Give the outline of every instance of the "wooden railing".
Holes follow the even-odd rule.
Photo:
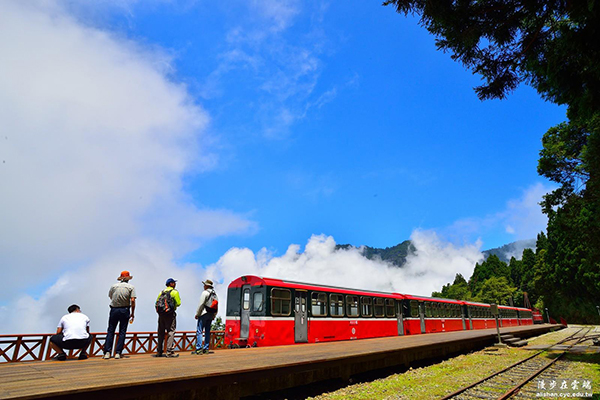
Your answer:
[[[21,335],[0,335],[0,363],[13,362],[49,360],[57,354],[49,344],[52,334],[23,334]],[[144,354],[156,352],[158,336],[156,332],[127,332],[123,354]],[[189,351],[196,347],[196,331],[175,332],[175,351]],[[89,357],[103,356],[103,346],[106,339],[106,332],[102,333],[91,333],[92,341],[87,351]],[[210,349],[224,348],[224,331],[211,331]],[[80,350],[69,350],[67,354],[69,358],[78,356]],[[116,333],[113,348],[113,354],[118,338],[118,333]]]

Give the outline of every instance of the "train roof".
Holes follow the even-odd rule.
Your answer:
[[[403,295],[404,299],[415,300],[430,301],[446,303],[457,304],[461,304],[464,302],[460,300],[431,297],[422,296],[414,295]]]
[[[274,286],[307,290],[327,290],[347,294],[366,294],[384,296],[389,296],[402,299],[403,295],[396,293],[385,292],[350,288],[327,285],[309,283],[278,279],[274,278],[262,277],[251,275],[245,275],[231,282],[229,287],[241,287],[242,285],[249,284],[253,286],[260,285]]]
[[[334,286],[302,282],[250,275],[244,275],[232,281],[228,287],[240,287],[248,284],[254,286],[262,285],[284,287],[305,290],[327,290],[347,294],[368,294],[376,296],[386,296],[401,299],[429,301],[454,304],[463,304],[477,306],[490,307],[490,304],[477,302],[442,298],[403,294],[392,292],[385,292]],[[497,306],[502,309],[525,310],[529,309],[511,306],[501,305]]]

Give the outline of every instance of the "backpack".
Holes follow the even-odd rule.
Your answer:
[[[175,309],[175,305],[173,300],[170,294],[171,291],[163,290],[160,295],[155,305],[156,310],[158,314],[164,314],[173,313]]]
[[[208,313],[216,314],[218,311],[218,298],[214,290],[213,289],[210,293],[208,298],[205,303],[205,308]]]

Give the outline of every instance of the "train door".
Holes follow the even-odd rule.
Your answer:
[[[473,323],[471,313],[469,307],[466,305],[462,306],[464,307],[463,309],[465,316],[465,318],[468,318],[469,322],[469,330],[473,330]]]
[[[240,339],[248,339],[250,326],[250,285],[243,285],[242,290],[241,302],[240,325]]]
[[[466,327],[465,314],[465,310],[464,306],[458,306],[461,312],[460,313],[460,314],[462,318],[462,329],[464,330],[468,329]]]
[[[295,343],[304,343],[308,342],[307,325],[308,325],[307,300],[307,292],[305,291],[295,290]]]
[[[400,336],[404,335],[403,312],[402,303],[399,299],[395,301],[396,305],[396,310],[398,329],[398,335]]]
[[[423,302],[419,302],[419,311],[420,317],[421,333],[426,333],[425,316],[425,305]]]

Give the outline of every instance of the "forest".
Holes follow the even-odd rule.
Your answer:
[[[540,205],[548,218],[546,234],[539,234],[535,252],[525,251],[521,261],[512,260],[507,264],[491,256],[476,268],[468,282],[459,275],[451,285],[445,286],[439,294],[448,297],[470,297],[481,300],[501,300],[511,293],[527,292],[533,303],[548,309],[551,315],[564,317],[570,322],[599,322],[597,307],[600,302],[600,62],[600,1],[509,0],[466,1],[446,0],[433,2],[418,0],[388,0],[383,6],[393,6],[399,14],[419,16],[421,25],[435,36],[437,49],[450,53],[451,58],[482,78],[485,83],[473,89],[481,100],[505,98],[521,84],[531,85],[543,99],[567,107],[567,120],[542,134],[537,170],[538,174],[557,184],[558,188],[545,196]]]

